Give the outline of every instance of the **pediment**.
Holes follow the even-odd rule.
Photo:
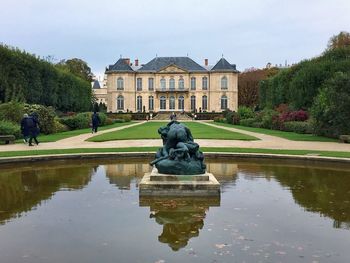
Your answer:
[[[172,65],[169,65],[163,68],[158,71],[160,73],[186,73],[187,71],[181,68],[175,64],[170,64]]]

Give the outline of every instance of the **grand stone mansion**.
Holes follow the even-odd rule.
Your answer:
[[[169,111],[173,112],[184,111],[197,111],[220,112],[226,109],[237,110],[238,96],[238,72],[235,65],[229,63],[226,59],[222,58],[213,66],[208,66],[208,61],[206,58],[203,67],[188,57],[156,57],[146,64],[140,66],[137,59],[134,64],[130,63],[130,59],[120,58],[114,65],[110,65],[106,70],[105,75],[105,84],[102,89],[96,82],[93,86],[98,102],[107,103],[107,112],[142,112],[154,112]]]

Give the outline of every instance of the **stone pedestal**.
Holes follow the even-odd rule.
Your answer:
[[[139,192],[140,196],[220,196],[220,183],[216,179],[213,174],[207,173],[200,175],[176,175],[162,174],[158,173],[157,169],[154,167],[151,173],[146,173],[139,184]]]

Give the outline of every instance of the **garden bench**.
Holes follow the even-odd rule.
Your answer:
[[[341,142],[346,143],[350,143],[350,135],[340,135],[339,138]]]
[[[0,135],[0,141],[4,141],[6,145],[7,144],[14,144],[15,140],[15,136],[13,135]]]

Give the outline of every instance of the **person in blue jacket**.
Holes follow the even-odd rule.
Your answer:
[[[29,120],[29,116],[28,114],[24,114],[22,119],[21,122],[21,132],[23,136],[23,139],[24,143],[27,143],[29,138],[29,122],[32,122],[32,120]]]
[[[32,142],[33,138],[35,142],[38,146],[39,142],[37,139],[37,135],[38,136],[40,131],[39,126],[40,124],[38,119],[38,115],[35,113],[34,113],[29,116],[28,126],[29,128],[29,146],[33,146]]]
[[[92,116],[92,133],[97,133],[98,127],[100,125],[101,121],[99,116],[97,112],[95,111]]]

